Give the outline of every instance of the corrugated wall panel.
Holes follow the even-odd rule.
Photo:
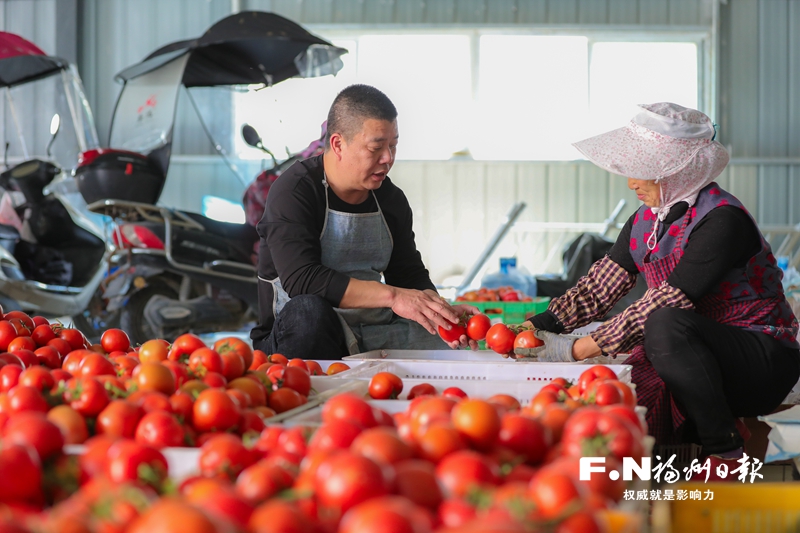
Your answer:
[[[519,9],[515,0],[492,0],[491,2],[487,2],[487,17],[486,22],[490,24],[514,24],[516,21]]]
[[[579,0],[577,5],[578,15],[578,22],[581,24],[604,24],[608,22],[608,10],[609,8],[607,0]]]
[[[664,25],[669,24],[669,2],[662,0],[639,0],[639,24]]]
[[[783,1],[761,2],[759,6],[759,36],[758,51],[759,81],[758,104],[759,121],[758,134],[758,154],[763,157],[772,156],[784,157],[788,155],[787,151],[789,91],[788,72],[788,26],[787,22],[788,4]]]
[[[756,30],[759,16],[758,0],[737,0],[726,6],[721,6],[723,20],[725,20],[723,35],[726,40],[722,43],[722,53],[726,58],[726,67],[721,74],[721,93],[722,115],[726,120],[722,123],[721,142],[732,145],[734,157],[758,156],[759,109],[757,103],[759,99],[759,38]]]
[[[608,22],[611,24],[636,24],[638,21],[638,0],[611,0],[608,5]]]

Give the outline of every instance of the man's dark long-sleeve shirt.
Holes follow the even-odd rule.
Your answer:
[[[257,227],[260,238],[258,271],[260,279],[259,286],[260,322],[253,334],[253,338],[269,335],[274,319],[272,306],[273,294],[272,285],[263,281],[279,278],[284,289],[291,298],[301,294],[312,294],[322,296],[335,307],[339,306],[350,279],[346,274],[322,265],[320,237],[325,223],[326,191],[331,210],[352,213],[366,213],[377,212],[379,204],[392,238],[393,248],[389,264],[383,275],[386,283],[396,287],[422,290],[435,288],[415,244],[411,208],[403,192],[387,177],[381,186],[362,203],[355,205],[344,202],[323,184],[323,164],[321,155],[294,164],[282,174],[270,188],[264,214]]]

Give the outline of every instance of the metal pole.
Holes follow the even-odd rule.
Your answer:
[[[492,237],[471,268],[466,272],[462,281],[456,289],[457,293],[470,285],[507,233],[526,206],[525,202],[519,202],[513,206],[507,215],[501,222],[500,226]]]

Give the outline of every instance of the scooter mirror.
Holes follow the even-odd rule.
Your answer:
[[[57,112],[51,119],[50,129],[50,133],[51,137],[46,149],[47,156],[50,157],[51,155],[51,148],[58,132],[60,128],[60,116]]]
[[[50,134],[51,136],[55,136],[58,132],[60,128],[60,115],[57,113],[53,115],[50,126]]]
[[[244,124],[242,127],[242,135],[246,143],[251,146],[258,148],[261,148],[262,140],[257,131],[253,127],[248,124]]]

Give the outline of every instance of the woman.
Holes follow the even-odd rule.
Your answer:
[[[603,354],[628,353],[639,403],[647,407],[647,422],[659,445],[679,442],[697,433],[705,455],[713,455],[716,461],[732,461],[743,456],[743,438],[737,430],[737,417],[768,414],[780,404],[800,376],[800,346],[797,341],[798,323],[782,293],[781,274],[769,247],[743,204],[713,181],[727,165],[730,156],[715,138],[714,124],[704,113],[670,103],[648,104],[627,126],[574,144],[588,159],[605,170],[628,177],[628,185],[644,204],[630,217],[609,254],[591,266],[590,272],[562,297],[552,300],[547,311],[529,319],[546,345],[537,353],[538,360],[555,361],[581,360]],[[649,288],[642,298],[580,340],[559,336],[601,318],[635,285],[637,273],[643,275]]]

